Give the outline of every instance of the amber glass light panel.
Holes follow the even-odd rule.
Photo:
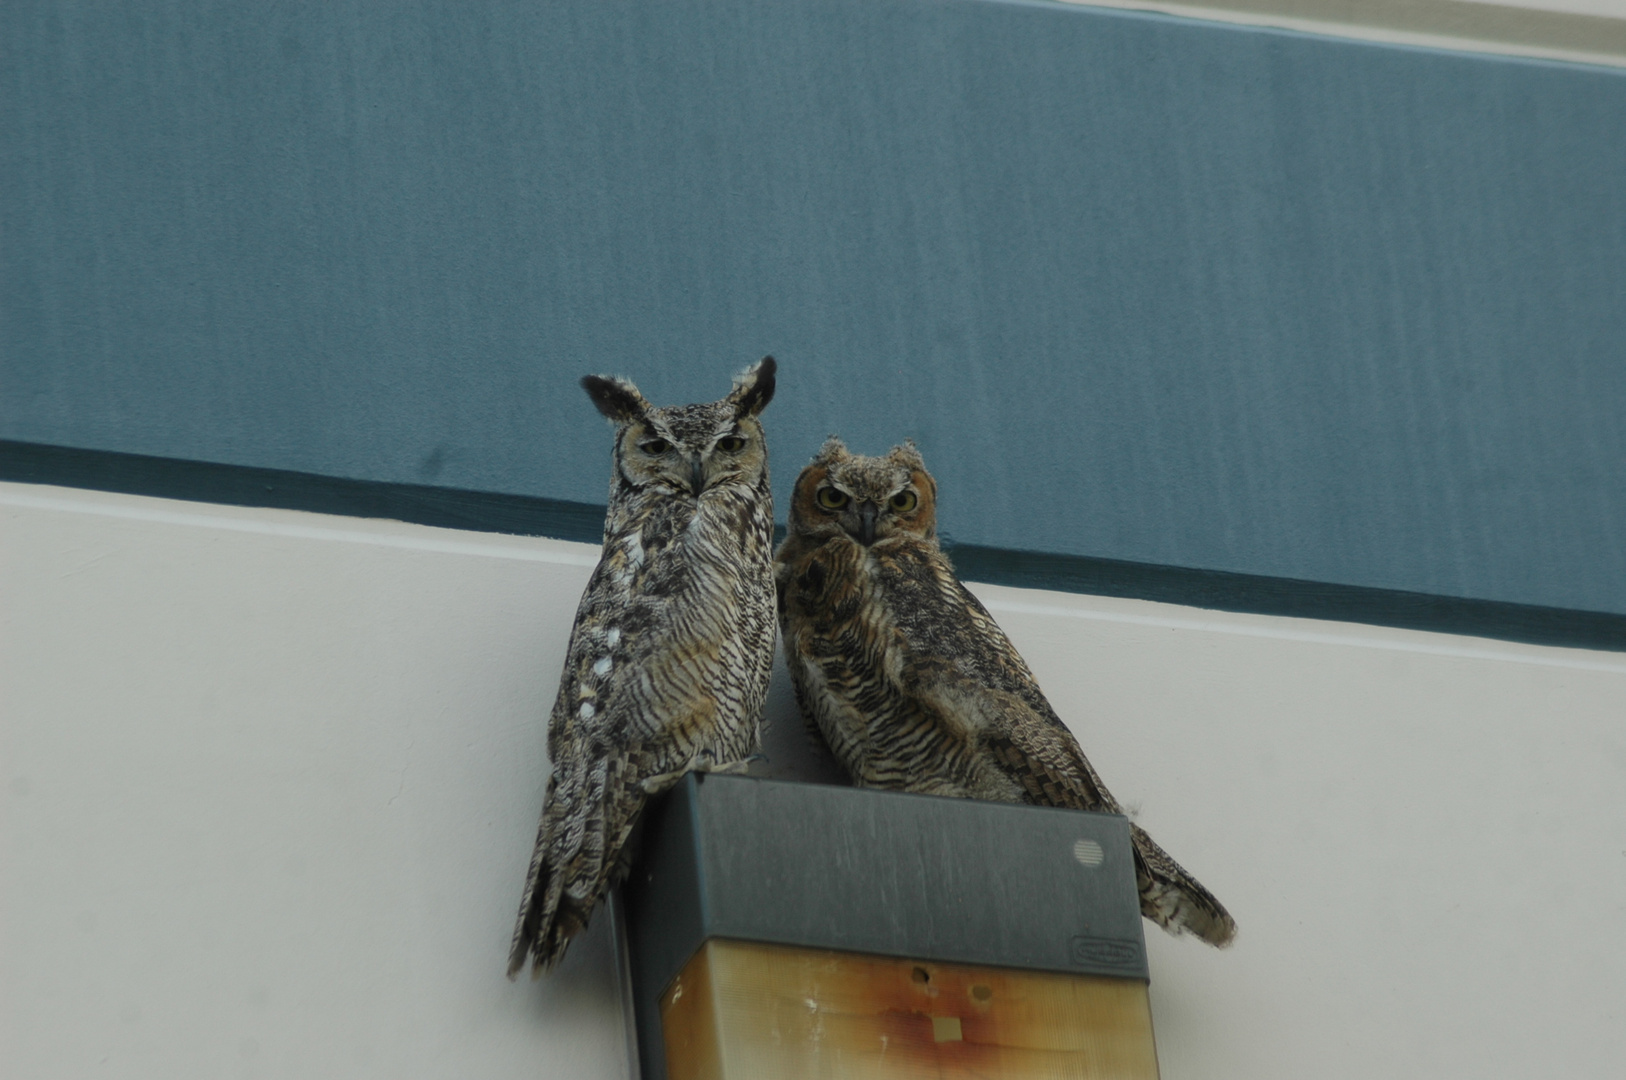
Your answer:
[[[660,1001],[669,1080],[887,1080],[999,1078],[1003,1080],[1156,1080],[1158,1074],[1146,982],[1139,980],[939,964],[884,957],[712,939],[707,941],[667,988]]]

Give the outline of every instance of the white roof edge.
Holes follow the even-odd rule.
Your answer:
[[[1626,67],[1626,19],[1457,0],[1184,0],[1058,0],[1081,6],[1137,11],[1390,44],[1621,67]]]

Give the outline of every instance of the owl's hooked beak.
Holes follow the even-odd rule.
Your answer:
[[[705,482],[705,475],[703,463],[700,455],[696,454],[691,461],[691,490],[694,496],[698,497],[702,492]]]
[[[876,536],[876,525],[879,509],[878,503],[866,500],[859,503],[858,507],[859,523],[859,540],[866,547],[874,543]]]

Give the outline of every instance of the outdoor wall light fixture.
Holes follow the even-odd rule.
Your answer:
[[[650,810],[641,858],[624,893],[643,1080],[798,1080],[802,1078],[1156,1078],[1158,1074],[1147,990],[1148,970],[1127,823],[1121,816],[716,775],[692,775]]]

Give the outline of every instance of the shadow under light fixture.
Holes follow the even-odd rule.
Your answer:
[[[642,854],[624,891],[642,1080],[763,1080],[999,1077],[1155,1080],[1158,1074],[1147,988],[1148,971],[1127,820],[1115,815],[729,776],[692,774],[648,811]]]

